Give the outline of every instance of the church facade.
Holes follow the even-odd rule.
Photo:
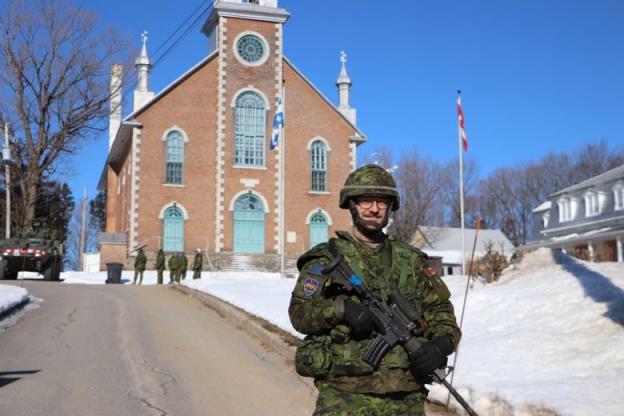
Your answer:
[[[355,168],[357,147],[367,139],[356,126],[355,110],[349,106],[350,80],[345,67],[345,57],[341,55],[342,67],[337,81],[339,105],[332,104],[283,54],[283,27],[289,16],[287,11],[278,7],[277,0],[222,0],[216,2],[203,28],[211,53],[157,94],[149,90],[150,63],[144,34],[142,51],[136,61],[138,81],[134,95],[133,110],[127,117],[121,118],[120,67],[113,66],[111,80],[112,90],[109,153],[99,187],[106,191],[106,232],[100,236],[101,265],[114,261],[129,264],[137,247],[144,247],[150,257],[157,251],[192,253],[197,249],[223,257],[230,253],[250,253],[268,256],[295,256],[330,237],[336,229],[347,229],[351,224],[349,213],[338,208],[338,195],[345,178]],[[272,150],[273,126],[276,114],[282,108],[285,122],[278,135],[278,145]]]

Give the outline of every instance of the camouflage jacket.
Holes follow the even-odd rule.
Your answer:
[[[197,253],[194,258],[193,269],[195,271],[200,271],[202,270],[203,262],[203,257],[202,253]]]
[[[182,254],[180,258],[179,259],[179,268],[182,272],[186,272],[188,268],[188,259],[185,254]]]
[[[180,264],[180,262],[177,256],[178,255],[172,255],[168,261],[168,264],[169,270],[173,272],[178,271]]]
[[[147,260],[146,256],[143,252],[139,252],[136,257],[135,259],[134,266],[135,270],[142,271],[146,270],[145,269]]]
[[[422,386],[415,381],[408,368],[409,364],[406,351],[402,346],[397,345],[384,357],[377,371],[361,359],[372,339],[354,340],[349,337],[350,329],[337,319],[333,304],[336,297],[341,294],[325,275],[319,273],[320,268],[330,263],[332,258],[328,242],[316,246],[300,257],[297,264],[300,274],[293,292],[289,308],[289,315],[294,328],[307,336],[302,345],[298,349],[296,359],[297,371],[302,375],[314,377],[316,383],[325,383],[341,390],[362,393],[381,393],[419,390]],[[429,339],[442,335],[449,335],[456,347],[461,336],[455,317],[448,290],[440,278],[428,269],[425,254],[419,250],[397,240],[391,236],[387,238],[377,247],[373,249],[356,240],[348,233],[338,231],[335,245],[351,267],[364,281],[369,289],[386,301],[391,290],[398,289],[402,294],[422,308],[425,325],[415,335]]]
[[[158,253],[155,264],[155,268],[158,270],[165,270],[165,258],[164,254]]]

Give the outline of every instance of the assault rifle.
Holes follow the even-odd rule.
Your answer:
[[[396,291],[389,293],[390,305],[371,292],[345,261],[341,255],[337,255],[331,263],[322,270],[322,274],[330,276],[331,282],[341,286],[349,292],[354,293],[373,315],[381,328],[376,328],[376,336],[363,356],[363,360],[376,369],[387,352],[397,344],[403,345],[408,353],[416,352],[426,340],[415,336],[412,331],[421,325],[422,311],[417,308],[406,298]],[[471,416],[478,416],[458,392],[445,379],[445,372],[441,369],[436,369],[431,375],[432,379],[443,384],[467,412]]]

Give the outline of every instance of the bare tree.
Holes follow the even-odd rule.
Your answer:
[[[23,205],[18,213],[22,217],[17,223],[29,225],[35,216],[35,207],[42,181],[53,175],[63,157],[76,154],[85,139],[93,138],[106,128],[102,121],[108,114],[109,82],[109,66],[114,61],[125,63],[133,52],[127,43],[120,41],[112,30],[98,34],[94,15],[75,7],[68,0],[9,0],[8,4],[3,3],[0,19],[0,117],[11,124],[16,140],[10,145],[17,164],[12,170],[21,192]]]
[[[415,150],[404,154],[400,159],[394,173],[400,193],[401,209],[395,213],[392,232],[405,241],[411,241],[418,227],[425,225],[435,226],[444,224],[444,206],[445,200],[443,192],[445,188],[445,175],[444,168],[438,163],[429,158],[424,157]]]
[[[459,168],[457,159],[447,162],[444,168],[444,190],[446,213],[446,225],[453,227],[460,227],[461,218],[459,181]],[[463,164],[464,194],[464,205],[465,223],[467,227],[476,224],[476,220],[478,215],[478,203],[477,186],[479,179],[479,171],[476,159],[466,159]]]
[[[500,228],[514,244],[525,244],[531,237],[530,233],[533,223],[532,209],[547,200],[551,193],[597,175],[624,163],[624,154],[622,150],[611,149],[605,140],[594,144],[588,144],[571,155],[563,153],[557,154],[553,153],[549,154],[537,162],[521,163],[512,168],[502,168],[493,172],[479,183],[479,206],[486,226]]]
[[[576,183],[587,179],[624,164],[624,153],[621,149],[617,150],[611,148],[606,140],[602,140],[596,143],[591,143],[584,146],[574,154],[573,159],[574,170],[572,180]]]

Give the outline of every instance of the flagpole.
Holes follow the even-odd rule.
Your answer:
[[[465,133],[463,130],[463,110],[461,110],[461,90],[457,90],[458,96],[457,102],[458,110],[458,141],[459,163],[460,198],[460,216],[461,238],[461,251],[462,275],[466,275],[465,270],[465,230],[464,207],[464,191],[463,186],[464,182],[463,177],[463,157]],[[470,279],[470,271],[467,277],[466,287],[459,327],[461,331],[461,326],[462,326],[468,291],[468,287]],[[450,383],[452,387],[454,377],[456,364],[459,351],[459,344],[455,350],[454,358],[452,366],[451,379]],[[473,253],[472,257],[474,258],[474,251],[476,247],[478,232],[478,224],[473,249]],[[450,392],[447,396],[446,407],[448,410],[450,399]]]
[[[285,174],[284,170],[285,168],[285,125],[282,123],[281,130],[281,135],[279,144],[280,148],[280,193],[279,197],[280,201],[280,222],[279,226],[280,234],[280,275],[283,279],[285,276],[285,205],[284,207],[285,198],[284,180]],[[283,115],[285,118],[285,86],[282,84],[281,98]]]
[[[461,239],[461,247],[462,275],[465,275],[465,233],[464,210],[464,196],[463,163],[463,154],[462,131],[462,127],[461,122],[458,122],[458,140],[459,162],[460,207],[460,217]],[[461,91],[462,90],[458,90],[458,103],[460,103]]]

